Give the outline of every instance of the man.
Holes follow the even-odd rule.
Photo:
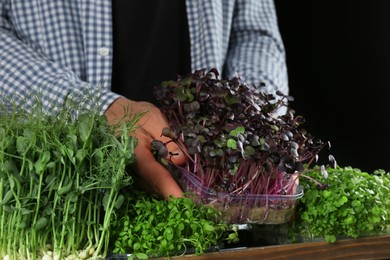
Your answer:
[[[48,112],[52,106],[60,107],[67,95],[71,95],[86,107],[90,106],[83,96],[83,89],[99,88],[99,101],[103,112],[111,123],[126,113],[147,112],[138,123],[139,127],[135,134],[139,141],[135,151],[140,175],[154,192],[166,197],[170,195],[181,196],[182,192],[167,170],[155,161],[150,149],[150,143],[152,139],[168,140],[161,136],[161,130],[168,125],[160,111],[152,104],[153,100],[144,101],[149,97],[154,83],[171,79],[177,74],[202,68],[217,68],[224,77],[240,76],[249,83],[259,86],[261,82],[265,83],[264,91],[272,93],[279,90],[287,94],[288,90],[284,48],[278,29],[273,0],[199,0],[175,1],[75,0],[42,1],[38,0],[0,0],[0,90],[2,94],[10,97],[17,102],[31,91],[39,89]],[[179,149],[173,144],[169,144],[168,149],[173,152],[177,151],[180,155],[172,157],[174,163],[180,164],[185,160]],[[149,56],[153,53],[163,54],[172,53],[172,61],[167,62],[166,57]],[[127,25],[121,19],[137,17]],[[159,73],[166,65],[170,68],[163,73]],[[121,46],[122,41],[127,42],[131,47]],[[179,42],[179,50],[170,46]],[[146,60],[148,66],[138,66]],[[132,77],[139,83],[132,85]],[[171,37],[159,37],[162,35],[174,35]],[[146,54],[135,58],[138,53]],[[151,39],[158,40],[153,42],[149,44]],[[127,68],[127,62],[132,64]]]

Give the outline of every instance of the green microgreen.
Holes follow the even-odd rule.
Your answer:
[[[329,174],[326,180],[320,169],[314,170],[305,174],[321,181],[326,181],[328,185],[326,189],[318,189],[311,180],[302,179],[301,184],[306,191],[298,206],[297,211],[296,218],[291,234],[300,235],[305,238],[322,238],[329,242],[335,242],[338,238],[349,237],[355,238],[360,236],[369,235],[377,235],[390,230],[390,200],[387,198],[390,190],[390,174],[380,170],[376,171],[372,174],[350,167],[337,167],[336,169],[330,168],[326,169]]]
[[[120,218],[115,224],[115,230],[113,246],[113,254],[122,254],[129,253],[137,257],[141,254],[144,256],[169,256],[181,254],[185,254],[188,249],[194,249],[198,256],[213,247],[217,246],[224,241],[229,243],[238,241],[238,235],[236,230],[230,225],[220,222],[220,213],[213,208],[201,205],[196,205],[190,198],[170,198],[170,200],[162,200],[152,196],[146,195],[141,192],[135,192],[126,195],[126,207],[123,207],[118,214]]]
[[[110,224],[115,217],[115,212],[124,202],[118,191],[123,187],[131,185],[132,180],[124,168],[135,160],[133,150],[136,143],[134,138],[130,136],[139,117],[130,118],[111,128],[98,107],[83,110],[70,96],[62,108],[51,108],[52,114],[45,109],[38,96],[33,94],[25,105],[18,105],[2,96],[0,108],[0,257],[15,259],[36,259],[50,253],[60,259],[72,255],[76,257],[88,255],[94,257],[107,255],[110,232]],[[95,95],[84,93],[91,104],[99,98]]]

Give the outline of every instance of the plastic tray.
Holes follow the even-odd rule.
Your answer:
[[[289,222],[294,218],[295,210],[298,200],[304,193],[302,188],[298,185],[296,185],[294,195],[280,195],[232,194],[212,191],[209,189],[205,188],[193,174],[185,172],[181,172],[179,176],[178,181],[184,191],[188,193],[195,202],[214,207],[220,211],[221,211],[223,220],[228,223],[237,224],[245,224],[249,223],[262,224],[281,224]]]

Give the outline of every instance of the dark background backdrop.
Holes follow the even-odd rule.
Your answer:
[[[322,140],[331,142],[332,146],[330,151],[324,151],[320,154],[320,158],[326,159],[329,152],[334,155],[339,165],[344,166],[352,166],[369,172],[379,168],[390,172],[390,126],[389,122],[390,114],[389,102],[390,90],[390,0],[368,0],[364,1],[340,0],[302,0],[298,1],[286,0],[275,0],[281,33],[286,47],[290,86],[290,93],[296,100],[290,104],[298,114],[303,116],[306,120],[304,127],[310,132]]]

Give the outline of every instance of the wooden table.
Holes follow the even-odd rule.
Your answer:
[[[231,260],[238,259],[242,260],[275,259],[286,259],[290,260],[297,259],[302,260],[307,259],[311,260],[332,259],[344,259],[348,260],[353,259],[390,259],[390,235],[384,235],[386,236],[369,237],[354,239],[349,239],[339,240],[332,244],[325,242],[310,242],[282,245],[229,249],[221,250],[216,252],[206,253],[200,256],[190,255],[172,257],[169,259],[195,259],[193,260],[218,259]]]

